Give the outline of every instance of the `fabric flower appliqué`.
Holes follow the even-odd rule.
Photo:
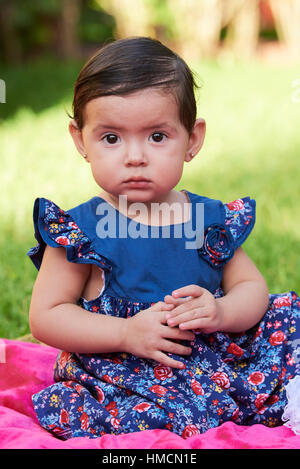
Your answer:
[[[203,245],[198,251],[201,256],[215,268],[219,268],[233,257],[234,251],[234,240],[232,235],[226,226],[221,224],[211,224],[206,230],[204,236],[204,240]]]

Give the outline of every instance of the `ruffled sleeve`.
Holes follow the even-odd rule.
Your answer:
[[[222,204],[223,217],[223,222],[211,223],[205,230],[203,244],[199,251],[199,255],[204,259],[212,266],[216,269],[221,269],[233,256],[236,249],[246,240],[253,228],[255,223],[255,210],[256,204],[255,200],[249,197],[245,197],[226,204]]]
[[[68,261],[76,263],[94,263],[104,270],[111,270],[111,265],[107,259],[95,251],[92,242],[77,225],[74,220],[68,212],[63,210],[50,200],[43,198],[37,198],[34,203],[33,218],[35,233],[35,237],[37,241],[37,245],[29,250],[27,254],[31,259],[36,268],[40,269],[45,248],[47,244],[52,247],[64,247],[66,250],[66,256]]]
[[[246,240],[253,228],[255,223],[256,204],[255,200],[249,197],[245,197],[226,204],[224,204],[225,214],[225,224],[229,229],[233,237],[235,249],[240,246]]]

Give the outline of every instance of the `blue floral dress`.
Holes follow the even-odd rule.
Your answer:
[[[300,338],[300,299],[294,291],[281,294],[269,294],[269,308],[259,323],[249,330],[238,334],[217,332],[209,334],[197,333],[190,356],[172,356],[185,364],[184,369],[174,369],[153,361],[139,358],[127,353],[91,354],[60,352],[55,363],[53,384],[33,396],[33,405],[40,423],[46,429],[62,439],[81,436],[94,437],[153,429],[167,429],[187,438],[228,421],[243,425],[261,424],[274,426],[282,424],[282,414],[287,403],[286,385],[300,374],[300,367],[298,358]],[[80,297],[77,304],[90,312],[128,318],[163,298],[173,290],[188,284],[197,284],[207,289],[217,297],[222,296],[221,284],[223,267],[232,257],[235,251],[249,235],[255,223],[255,201],[247,197],[227,204],[186,191],[190,203],[191,215],[189,222],[161,227],[142,225],[124,216],[98,196],[66,212],[51,201],[43,198],[36,199],[34,207],[35,236],[38,244],[27,253],[39,270],[46,244],[55,247],[65,247],[67,260],[76,263],[93,263],[104,272],[104,286],[98,297],[90,301]],[[204,228],[200,237],[201,225],[197,209],[203,207]],[[191,249],[187,247],[194,235],[196,241]],[[109,237],[104,231],[111,222]],[[124,236],[124,228],[130,231],[131,236]]]

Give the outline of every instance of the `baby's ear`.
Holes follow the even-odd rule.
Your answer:
[[[195,122],[193,129],[189,137],[189,141],[188,150],[186,156],[185,161],[191,161],[195,155],[199,152],[203,145],[206,132],[206,123],[204,119],[200,118],[198,118]]]
[[[75,145],[79,153],[83,156],[86,154],[84,144],[83,145],[82,133],[78,126],[76,120],[72,119],[69,124],[69,131]]]

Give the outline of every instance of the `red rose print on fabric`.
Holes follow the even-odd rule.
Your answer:
[[[200,432],[196,426],[197,425],[191,424],[185,427],[182,433],[182,438],[186,439],[191,437],[200,433]]]
[[[250,384],[255,385],[255,386],[263,383],[265,379],[265,377],[263,373],[258,371],[251,373],[247,379],[247,380]]]
[[[58,244],[63,245],[68,245],[70,244],[69,239],[65,236],[59,236],[55,238],[55,240]]]
[[[120,425],[120,420],[115,418],[114,416],[111,420],[111,425],[112,423],[113,428],[118,429]]]
[[[273,303],[276,308],[280,308],[284,306],[291,306],[291,300],[289,296],[282,296],[284,297],[279,297],[274,300],[274,303]]]
[[[160,380],[165,380],[171,378],[173,375],[172,369],[170,367],[162,365],[158,365],[154,367],[154,377]]]
[[[242,199],[238,199],[232,202],[227,204],[228,209],[234,211],[238,211],[243,209],[244,207],[244,203]]]
[[[272,333],[269,339],[269,343],[273,346],[280,345],[286,338],[285,334],[281,331],[277,331],[273,333]]]
[[[165,387],[158,385],[154,385],[150,387],[149,390],[161,397],[165,395],[168,391]]]
[[[191,387],[193,391],[196,395],[204,395],[205,393],[201,385],[196,379],[192,379],[191,382]]]
[[[264,407],[264,405],[269,397],[269,394],[263,393],[262,394],[258,394],[255,400],[255,405],[258,410],[257,409],[257,413],[261,414],[264,413],[267,408],[265,405]]]
[[[81,427],[83,430],[87,430],[89,426],[89,419],[88,415],[84,412],[83,411],[79,419],[81,423]]]
[[[135,410],[140,413],[147,411],[151,406],[152,405],[147,402],[143,402],[139,404],[134,407],[133,406],[133,410]]]
[[[223,389],[228,389],[230,386],[230,382],[229,378],[227,374],[223,372],[215,372],[211,377],[212,380],[219,386]]]
[[[95,388],[97,392],[97,398],[99,403],[102,403],[104,401],[105,397],[103,390],[99,386],[95,386]]]
[[[230,343],[227,349],[227,352],[236,356],[239,357],[243,356],[244,352],[238,345],[233,342],[231,343]]]
[[[64,409],[62,409],[60,413],[60,423],[61,425],[66,424],[70,423],[69,422],[69,416],[68,412]]]

